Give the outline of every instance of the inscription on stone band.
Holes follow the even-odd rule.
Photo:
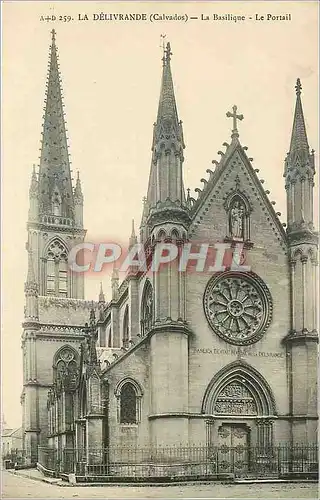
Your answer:
[[[205,354],[228,355],[232,355],[236,356],[238,355],[252,357],[261,357],[282,358],[286,357],[284,352],[279,352],[257,351],[250,351],[245,349],[237,348],[239,349],[226,348],[228,349],[210,348],[197,348],[193,349],[193,353],[198,354]]]

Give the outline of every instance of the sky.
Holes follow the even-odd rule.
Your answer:
[[[22,386],[22,369],[21,342],[27,257],[25,249],[29,183],[33,164],[38,165],[46,78],[51,29],[55,27],[59,57],[73,175],[79,170],[85,199],[84,218],[88,241],[108,240],[126,243],[130,235],[132,217],[139,228],[143,198],[146,194],[151,157],[152,127],[156,118],[162,69],[160,35],[164,33],[172,48],[172,69],[179,116],[183,122],[185,143],[184,183],[192,190],[203,185],[200,181],[220,150],[223,142],[229,142],[232,124],[226,115],[235,103],[245,119],[239,124],[240,142],[248,147],[248,156],[254,158],[253,163],[276,205],[276,210],[282,212],[281,221],[286,222],[286,205],[283,172],[285,156],[289,146],[295,100],[295,85],[297,77],[301,79],[303,104],[310,146],[318,152],[318,2],[312,2],[156,2],[15,2],[2,4],[2,288],[2,409],[8,426],[15,427],[21,424],[20,397]],[[86,299],[97,299],[101,280],[106,291],[106,300],[110,299],[109,276],[105,273],[86,278]],[[93,21],[93,14],[106,13],[146,13],[149,21]],[[241,22],[201,20],[201,15],[211,17],[215,14],[246,15],[246,20]],[[150,14],[187,16],[187,21],[150,21]],[[291,14],[291,21],[259,21],[255,18],[268,15]],[[42,21],[41,16],[57,16],[57,21]],[[70,22],[60,21],[58,16],[71,16]],[[79,21],[85,15],[89,16],[87,21]]]

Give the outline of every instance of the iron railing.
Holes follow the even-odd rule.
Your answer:
[[[316,476],[318,469],[318,449],[316,445],[275,446],[267,448],[238,446],[230,447],[224,446],[218,447],[198,445],[200,446],[144,447],[112,447],[105,449],[62,449],[39,447],[38,462],[43,469],[59,474],[63,473],[67,474],[74,473],[78,476],[90,477],[97,476],[129,478],[190,478],[227,476],[240,477],[281,477],[300,474]]]

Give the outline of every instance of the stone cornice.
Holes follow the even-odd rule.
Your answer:
[[[42,341],[47,341],[45,340],[54,341],[66,341],[81,342],[85,337],[84,335],[70,334],[44,333],[46,334],[39,334],[36,336],[37,340]]]
[[[83,325],[68,325],[54,324],[47,323],[43,324],[39,324],[41,332],[42,333],[51,332],[55,333],[56,332],[66,332],[70,331],[71,333],[84,334],[85,332],[86,327]]]
[[[93,308],[98,309],[98,302],[81,299],[76,299],[68,297],[66,298],[52,296],[44,296],[42,295],[38,297],[39,305],[45,308],[55,307],[54,306],[66,309],[70,307],[75,310],[79,308],[84,309],[88,309],[89,311]]]
[[[300,420],[302,419],[317,420],[320,418],[316,415],[239,415],[211,414],[192,412],[165,412],[167,413],[151,414],[147,418],[150,420],[165,418],[186,418],[190,419],[195,418],[209,420],[213,422],[219,420],[232,420],[236,419],[245,420],[247,419],[252,420],[267,420],[271,421],[276,420]]]
[[[38,321],[36,320],[26,320],[22,322],[22,325],[23,329],[28,330],[26,329],[38,330],[40,329],[40,325]]]
[[[39,382],[35,379],[34,380],[30,380],[23,384],[23,387],[34,386],[40,387],[43,388],[51,388],[52,386],[52,384],[46,384]]]
[[[174,321],[170,318],[165,319],[167,320],[157,321],[155,323],[146,336],[142,337],[138,337],[138,342],[132,345],[125,351],[121,354],[108,366],[102,372],[102,377],[108,372],[115,366],[121,362],[146,343],[148,343],[150,339],[154,334],[158,333],[175,332],[179,332],[183,334],[188,336],[192,334],[192,332],[189,327],[187,323],[182,320]]]
[[[105,416],[103,412],[99,413],[88,413],[85,418],[87,419],[85,420],[92,420],[105,418],[103,417]]]
[[[151,209],[147,221],[147,225],[151,228],[156,225],[160,225],[164,223],[174,223],[172,224],[182,223],[187,231],[191,221],[189,211],[185,208],[168,200],[161,203],[159,202],[157,206]]]
[[[304,243],[318,245],[319,237],[319,233],[305,226],[298,226],[296,227],[292,226],[287,228],[287,235],[288,241],[290,246]]]
[[[195,418],[211,420],[231,419],[234,420],[235,418],[255,420],[267,419],[270,420],[276,420],[279,418],[278,415],[240,415],[240,416],[220,414],[211,414],[192,412],[165,412],[167,413],[152,414],[148,416],[148,419],[151,420],[163,418],[189,418],[187,419]]]
[[[23,323],[24,331],[22,336],[22,340],[25,340],[29,338],[32,338],[40,340],[71,340],[80,341],[84,338],[85,334],[85,326],[81,325],[66,325],[52,324],[30,323]]]
[[[27,229],[35,229],[41,231],[47,232],[49,231],[63,233],[75,234],[80,235],[84,237],[86,235],[87,231],[88,230],[78,227],[74,226],[64,225],[45,223],[33,221],[28,221],[27,224]]]
[[[163,333],[172,332],[179,332],[184,334],[188,336],[192,334],[192,332],[187,322],[186,322],[181,319],[176,320],[178,321],[174,321],[170,318],[163,320],[157,320],[151,329],[148,333],[149,338],[155,334],[163,332]]]
[[[317,331],[313,330],[314,331],[309,331],[305,329],[306,330],[298,331],[300,332],[293,331],[289,332],[287,336],[283,338],[282,342],[285,343],[289,343],[310,341],[317,342],[318,344],[319,338]]]

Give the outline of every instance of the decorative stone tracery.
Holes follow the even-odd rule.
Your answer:
[[[59,392],[63,390],[68,391],[74,391],[76,387],[78,374],[78,368],[77,359],[78,357],[74,350],[69,346],[65,346],[57,352],[54,361],[53,370],[54,368],[54,384],[57,391]]]
[[[242,345],[251,344],[258,341],[262,336],[271,321],[272,313],[272,301],[270,293],[268,289],[262,280],[252,273],[240,275],[234,272],[230,271],[213,278],[209,282],[206,289],[204,297],[204,308],[207,319],[211,327],[215,333],[229,343],[236,345]]]
[[[255,401],[253,396],[249,390],[242,384],[236,381],[229,384],[222,389],[219,394],[215,402],[214,407],[214,413],[218,414],[241,415],[257,415],[257,409]]]
[[[277,414],[275,400],[271,388],[267,382],[258,371],[243,360],[239,360],[233,362],[226,366],[216,373],[208,386],[204,396],[202,407],[203,412],[210,415],[219,413],[223,414],[256,415],[272,416]]]
[[[47,295],[51,295],[59,297],[66,297],[69,295],[68,284],[68,250],[65,244],[58,239],[54,239],[47,248],[46,254],[44,259],[46,283],[46,289],[45,291]]]
[[[115,395],[117,400],[117,408],[118,422],[122,424],[138,424],[141,419],[141,401],[143,393],[141,388],[137,381],[130,378],[126,378],[121,381],[118,384],[115,391]]]

